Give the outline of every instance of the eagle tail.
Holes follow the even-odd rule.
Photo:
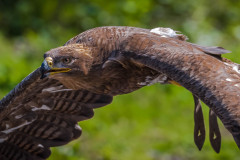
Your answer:
[[[203,46],[192,43],[190,43],[191,45],[201,50],[205,53],[212,55],[219,55],[229,53],[230,53],[232,52],[221,47],[215,46],[209,46],[211,47],[207,46]]]

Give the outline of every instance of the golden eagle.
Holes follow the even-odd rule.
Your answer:
[[[45,59],[40,67],[33,72],[21,82],[6,96],[0,102],[0,160],[19,159],[46,159],[51,155],[49,147],[63,145],[77,138],[81,135],[81,130],[77,122],[93,117],[93,108],[101,107],[111,103],[113,96],[132,92],[144,86],[156,83],[181,85],[193,94],[195,105],[194,118],[195,122],[194,137],[195,142],[200,151],[205,139],[205,130],[200,100],[210,107],[210,140],[213,147],[216,152],[220,152],[221,139],[217,121],[217,116],[232,135],[239,148],[240,146],[240,74],[239,65],[221,57],[221,54],[230,52],[220,47],[205,47],[187,42],[186,36],[180,34],[169,28],[164,28],[146,29],[131,27],[99,27],[84,32],[71,39],[63,46],[50,50],[43,55]]]

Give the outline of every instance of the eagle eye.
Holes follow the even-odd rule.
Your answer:
[[[68,64],[72,62],[72,58],[68,57],[67,58],[63,58],[62,61],[64,64]]]

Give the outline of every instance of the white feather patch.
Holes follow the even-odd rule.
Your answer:
[[[225,65],[232,67],[232,68],[235,72],[240,73],[239,67],[240,66],[236,64],[232,64],[226,63],[224,62]]]
[[[169,28],[157,27],[159,28],[155,28],[150,31],[151,32],[158,34],[162,37],[172,37],[173,38],[178,36],[180,34],[177,34],[177,31],[172,30],[174,29]]]
[[[57,92],[66,91],[70,91],[73,89],[67,89],[62,86],[64,85],[62,85],[55,87],[51,87],[43,89],[42,92],[53,92],[51,93]]]
[[[166,83],[167,77],[166,75],[162,74],[157,77],[153,79],[152,77],[148,76],[146,77],[144,82],[141,82],[137,84],[143,86],[149,85],[148,86],[152,85],[156,83],[161,83],[162,84]]]
[[[41,148],[43,148],[45,147],[41,144],[36,145]]]
[[[7,134],[12,132],[22,127],[31,123],[33,122],[31,121],[24,121],[26,122],[22,124],[12,128],[2,131],[0,132]]]
[[[8,139],[7,137],[2,137],[4,138],[0,138],[0,143],[2,143]]]
[[[43,110],[51,110],[51,108],[45,105],[40,106],[42,107],[34,107],[31,109],[32,111]]]
[[[226,81],[230,81],[228,82],[234,81],[232,79],[228,78],[226,78]]]
[[[75,129],[78,130],[82,130],[81,127],[77,124],[75,124]]]

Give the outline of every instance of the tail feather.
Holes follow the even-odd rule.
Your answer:
[[[221,47],[215,46],[207,47],[209,46],[203,46],[191,43],[190,43],[191,45],[202,50],[204,52],[208,54],[215,55],[219,55],[229,53],[230,53],[232,52]]]

